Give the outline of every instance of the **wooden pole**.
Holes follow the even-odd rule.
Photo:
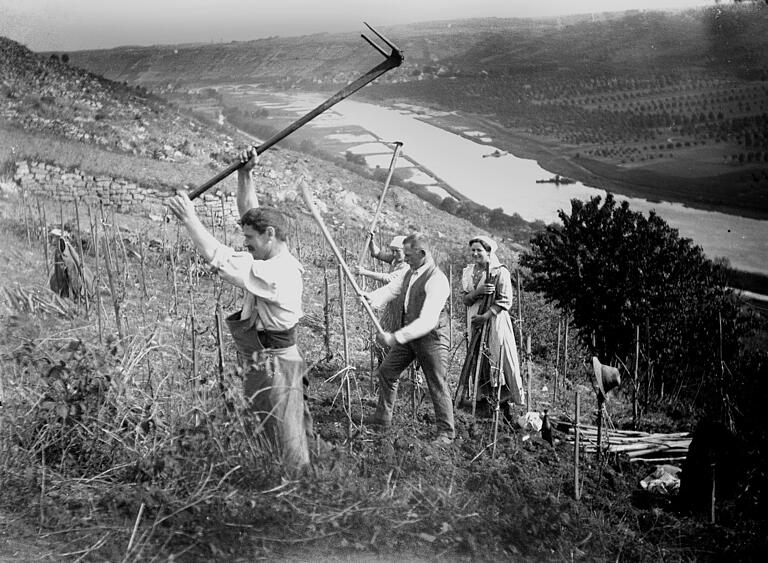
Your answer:
[[[503,344],[501,344],[499,350],[498,377],[496,383],[497,394],[495,403],[494,416],[494,427],[492,447],[492,460],[495,456],[498,436],[498,428],[500,420],[500,401],[502,385],[504,381],[503,362]]]
[[[27,190],[24,188],[21,189],[22,200],[22,204],[24,217],[24,221],[26,234],[26,238],[28,246],[31,246],[30,228],[29,221],[29,214],[27,198]]]
[[[561,335],[561,318],[558,318],[557,335],[557,347],[554,379],[552,404],[555,405],[557,394],[559,382],[559,365],[560,357]]]
[[[639,372],[639,348],[640,328],[638,324],[636,327],[636,336],[635,359],[632,395],[633,407],[633,429],[637,429],[639,415],[638,400]]]
[[[417,383],[416,374],[416,370],[415,366],[412,362],[409,367],[411,386],[411,399],[412,417],[415,421],[417,417],[417,412],[416,395],[417,397],[416,388]]]
[[[94,287],[96,302],[97,316],[97,320],[99,336],[99,342],[103,343],[103,331],[102,308],[100,286],[101,288],[101,279],[99,255],[99,245],[100,245],[97,220],[93,216],[90,205],[89,204],[88,211],[89,226],[91,231],[91,237],[93,242],[95,255],[95,274]]]
[[[518,268],[516,272],[517,289],[518,299],[518,327],[520,355],[521,357],[523,355],[524,349],[523,333],[522,326],[523,322],[522,313],[522,290],[520,273]]]
[[[564,383],[568,379],[568,345],[569,325],[569,321],[567,311],[564,320],[565,327],[564,332],[564,358],[563,369],[562,373],[563,375],[562,379]]]
[[[395,147],[384,184],[384,186],[373,217],[358,257],[358,264],[363,265],[365,258],[369,253],[369,246],[370,242],[373,238],[376,225],[378,221],[389,186],[395,167],[396,161],[401,150],[402,146],[402,142],[396,141]]]
[[[579,467],[580,447],[580,431],[579,427],[580,421],[580,392],[576,390],[575,397],[575,402],[574,445],[574,496],[575,500],[579,501],[581,496],[580,485]]]
[[[531,361],[531,336],[527,334],[526,345],[526,354],[525,358],[527,375],[527,383],[528,411],[531,411],[533,407],[532,384]]]
[[[124,340],[124,336],[121,318],[121,308],[120,297],[117,293],[117,287],[113,267],[114,263],[109,240],[109,236],[105,233],[104,241],[106,254],[105,259],[105,266],[112,296],[113,307],[115,315],[118,334],[120,340]],[[100,212],[102,223],[105,223],[105,218],[103,204],[100,203]]]
[[[331,343],[330,322],[330,307],[329,284],[327,270],[326,266],[324,264],[323,269],[324,291],[325,300],[324,298],[324,323],[325,327],[324,338],[325,355],[326,359],[330,359],[331,355],[330,348]]]
[[[37,205],[38,209],[38,215],[42,220],[43,226],[41,230],[43,237],[43,244],[46,268],[46,273],[47,279],[50,279],[51,274],[50,269],[48,249],[48,229],[45,209],[44,205],[41,212],[41,206],[39,198],[36,198]]]
[[[347,439],[350,440],[352,435],[352,413],[351,388],[349,380],[350,366],[350,357],[347,324],[347,317],[345,299],[345,282],[343,269],[340,263],[338,266],[339,292],[341,317],[342,325],[343,346],[344,360],[345,364],[344,369],[344,377],[342,382],[343,390],[343,398],[347,412]]]
[[[223,333],[223,314],[221,304],[217,302],[216,306],[215,315],[217,346],[217,353],[218,383],[222,397],[224,397],[224,366]]]
[[[711,467],[712,482],[711,493],[710,518],[710,523],[715,525],[716,521],[716,464],[712,462]]]
[[[449,298],[448,302],[449,316],[449,351],[453,350],[453,271],[452,264],[449,264]]]
[[[602,442],[602,435],[603,413],[604,401],[598,393],[598,398],[597,403],[598,407],[597,422],[597,439],[596,456],[598,464],[601,460]]]
[[[78,273],[81,277],[81,282],[84,289],[83,293],[85,305],[85,315],[88,319],[90,308],[90,298],[85,273],[85,255],[82,240],[79,212],[78,197],[73,197],[74,201],[76,220],[76,235],[78,242],[78,248],[80,255],[80,268]]]

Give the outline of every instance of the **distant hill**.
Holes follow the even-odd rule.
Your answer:
[[[359,94],[378,101],[402,100],[472,116],[481,128],[491,131],[498,145],[512,153],[515,143],[504,136],[525,137],[516,146],[540,143],[556,162],[548,162],[547,169],[592,185],[602,178],[626,195],[672,201],[758,217],[768,217],[768,65],[768,5],[758,2],[674,12],[642,11],[544,19],[484,19],[423,23],[379,29],[402,49],[406,57],[402,67],[383,76]],[[70,53],[72,63],[114,79],[144,86],[164,95],[182,94],[194,87],[232,83],[256,83],[283,91],[298,89],[333,92],[378,62],[381,57],[354,34],[321,34],[302,37],[276,38],[220,44],[132,47]]]
[[[396,83],[436,76],[549,73],[571,75],[639,72],[662,69],[700,67],[715,72],[748,77],[765,73],[768,68],[768,35],[764,33],[766,11],[760,5],[674,12],[632,12],[543,19],[510,19],[492,18],[422,23],[379,28],[381,32],[399,46],[405,54],[405,62],[399,71],[385,76],[379,81]],[[112,79],[155,87],[174,84],[267,81],[329,87],[347,81],[350,73],[358,72],[379,57],[355,34],[317,34],[300,37],[275,37],[250,41],[212,44],[129,47],[69,53],[72,63]]]

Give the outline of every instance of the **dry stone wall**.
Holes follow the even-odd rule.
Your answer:
[[[98,205],[100,202],[107,206],[114,206],[117,212],[161,218],[167,211],[163,201],[168,197],[169,192],[146,187],[128,179],[99,175],[94,175],[75,169],[65,169],[48,163],[37,161],[17,161],[15,165],[14,180],[26,195],[66,202],[73,202],[77,200],[87,205]],[[203,194],[196,202],[199,212],[219,222],[225,216],[227,221],[239,219],[235,195],[221,195]]]

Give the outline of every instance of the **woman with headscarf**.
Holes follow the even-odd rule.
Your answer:
[[[472,331],[487,329],[486,346],[482,353],[484,360],[479,379],[479,396],[485,395],[495,403],[498,389],[491,387],[490,368],[498,369],[501,364],[504,378],[500,395],[501,407],[509,417],[509,403],[524,405],[525,400],[513,327],[508,311],[512,304],[513,290],[510,273],[506,266],[501,264],[496,254],[497,244],[487,236],[476,236],[468,242],[473,261],[463,270],[462,277],[463,302],[467,307],[467,334],[471,342]],[[491,304],[485,312],[480,313],[480,309],[486,295],[492,295]]]

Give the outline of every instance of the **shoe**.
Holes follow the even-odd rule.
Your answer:
[[[436,438],[431,441],[432,445],[439,446],[447,446],[453,443],[454,438],[445,433],[440,433]]]
[[[391,421],[383,420],[374,415],[363,418],[363,425],[373,428],[383,429],[387,429],[391,428]]]

